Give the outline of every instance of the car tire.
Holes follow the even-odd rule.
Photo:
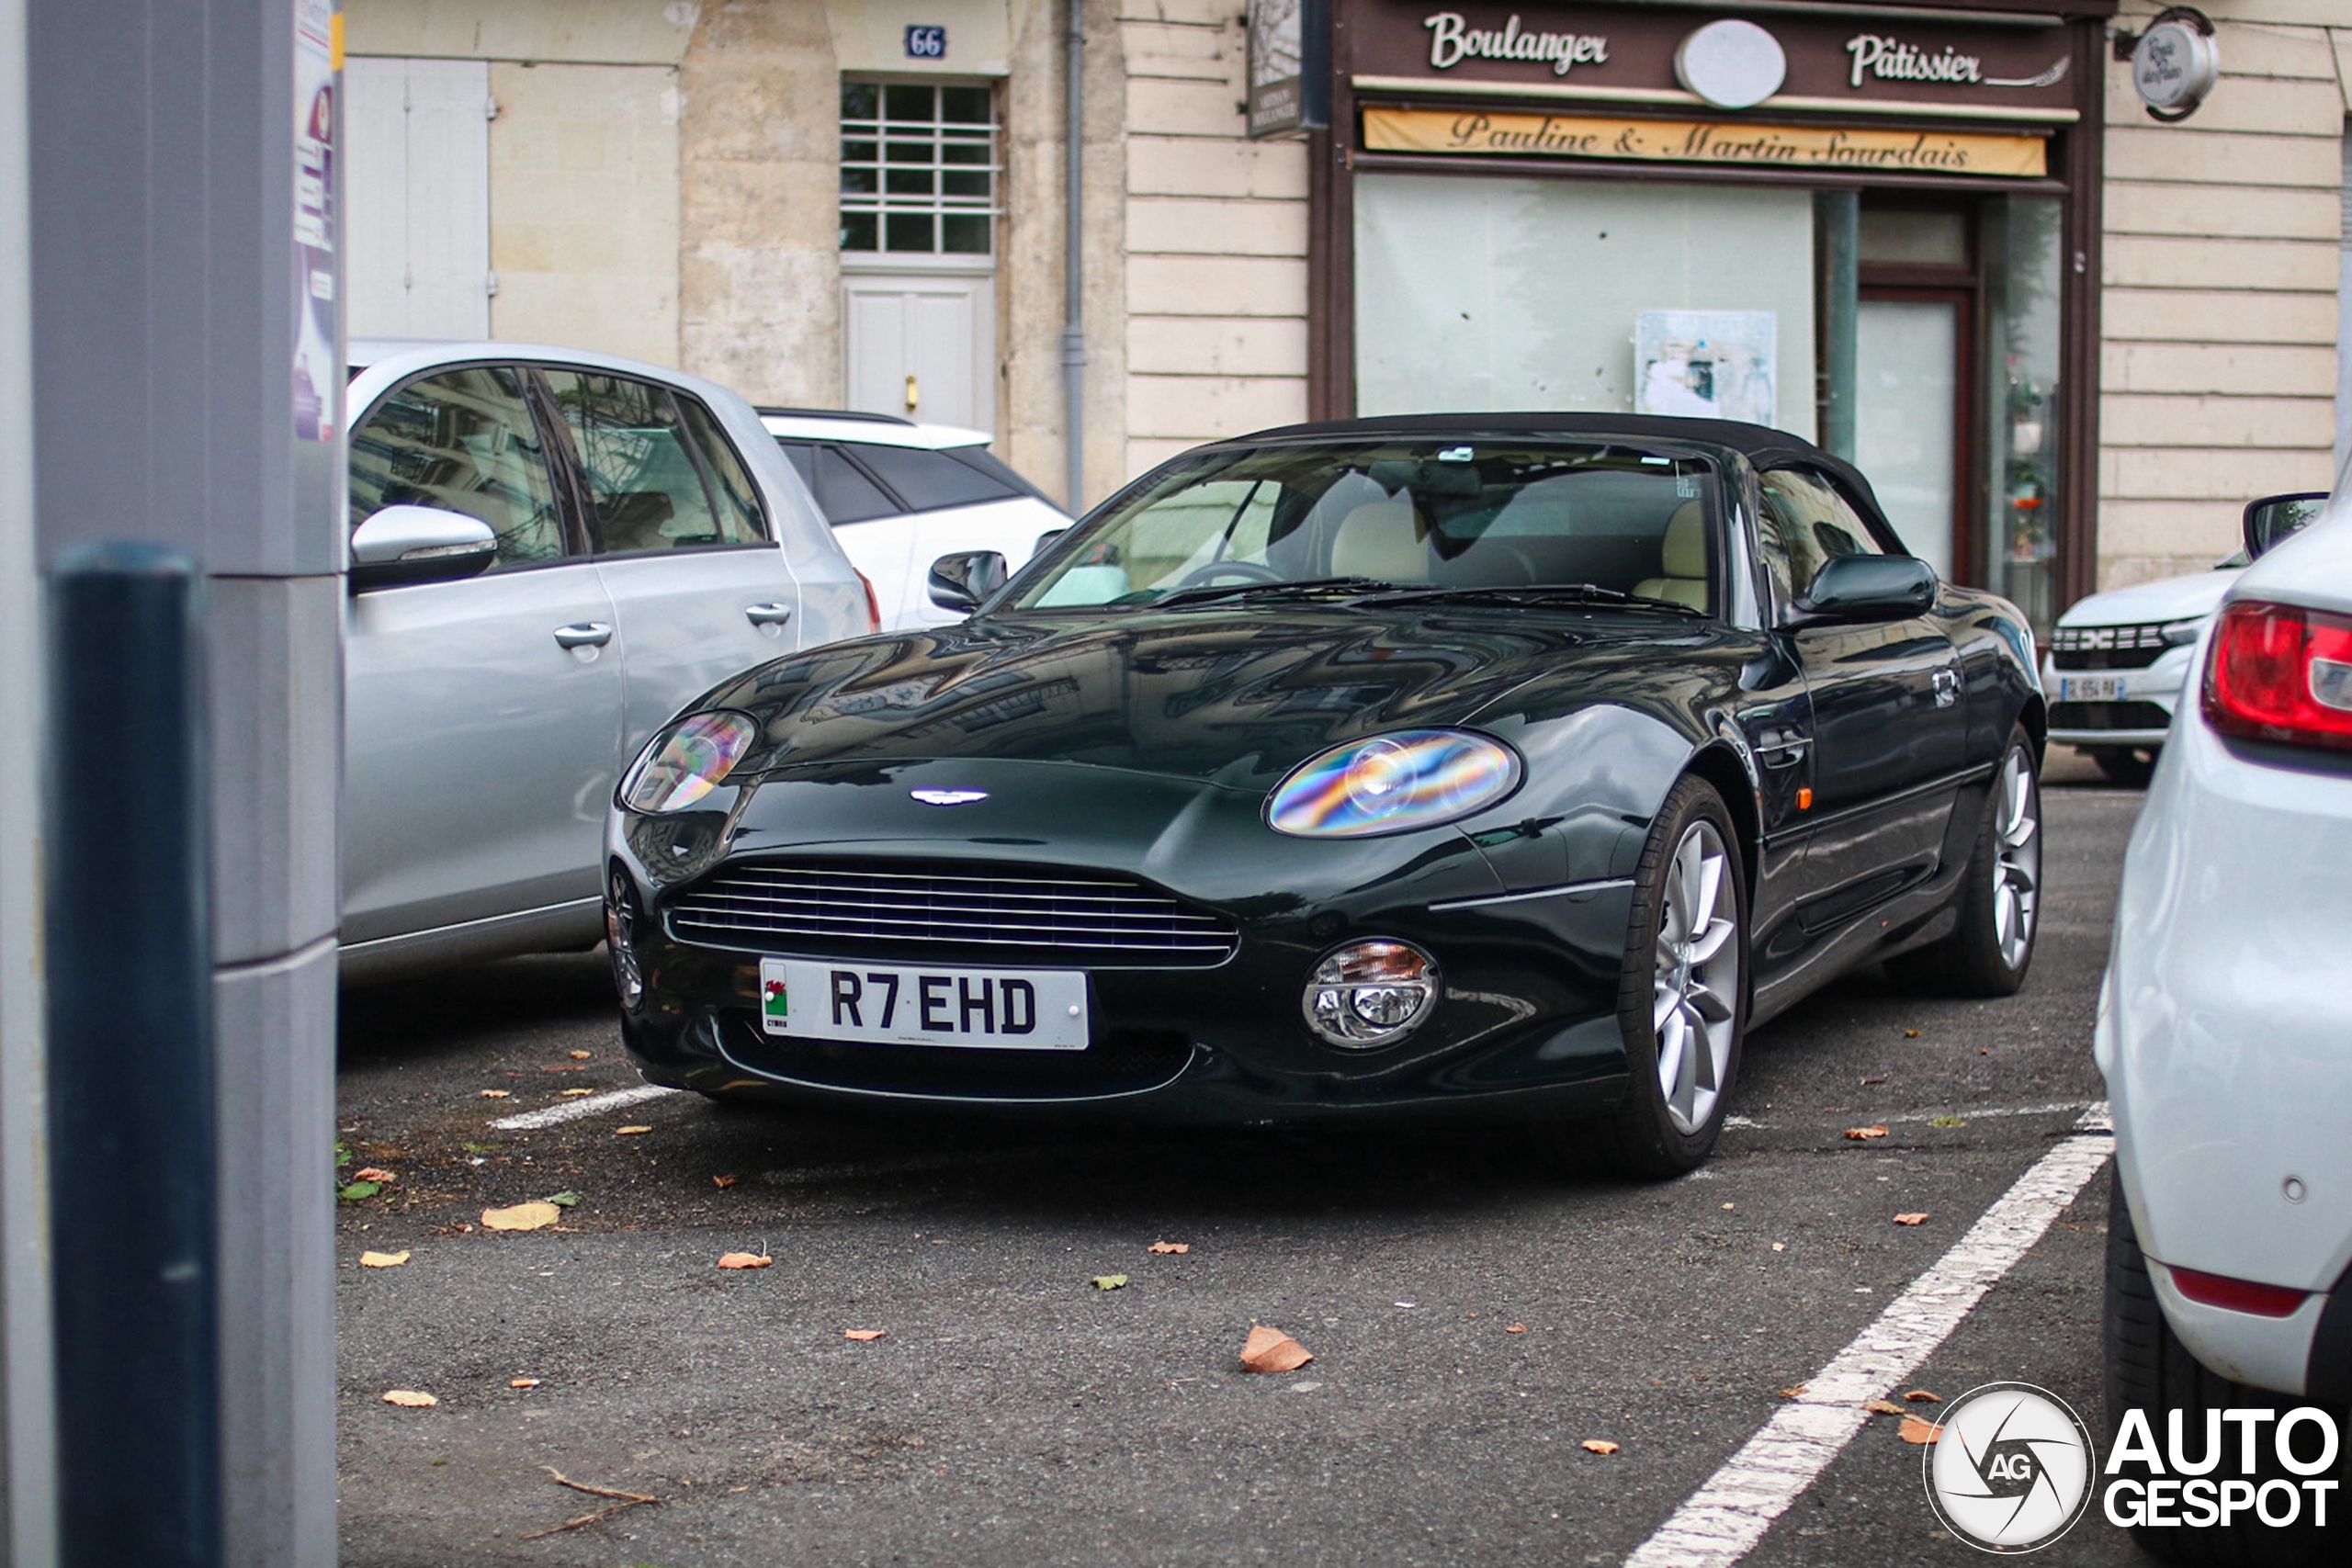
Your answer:
[[[2030,965],[2037,931],[2041,838],[2038,750],[2029,733],[2016,728],[1993,777],[1956,906],[1958,923],[1953,931],[1935,942],[1888,961],[1889,975],[1900,982],[1958,996],[1990,998],[2012,995],[2020,987]]]
[[[1746,1020],[1748,964],[1747,893],[1738,839],[1722,797],[1704,779],[1685,775],[1669,793],[1654,820],[1637,867],[1619,993],[1619,1021],[1629,1066],[1628,1086],[1614,1115],[1577,1124],[1572,1146],[1585,1168],[1615,1176],[1661,1179],[1684,1174],[1706,1161],[1719,1135],[1736,1077]]]
[[[2168,1412],[2180,1409],[2190,1451],[2201,1448],[2207,1410],[2267,1409],[2280,1411],[2312,1403],[2224,1379],[2199,1363],[2172,1332],[2154,1291],[2120,1179],[2111,1183],[2105,1273],[2103,1340],[2108,1447],[2111,1453],[2126,1410],[2144,1411],[2157,1444],[2167,1442]],[[2338,1514],[2352,1485],[2352,1443],[2340,1449],[2335,1475],[2346,1483],[2330,1498],[2330,1527],[2324,1531],[2310,1528],[2308,1506],[2298,1527],[2273,1528],[2243,1515],[2226,1526],[2132,1529],[2140,1549],[2159,1562],[2198,1568],[2299,1568],[2343,1562]],[[2290,1479],[2267,1442],[2258,1445],[2264,1468],[2249,1480]],[[2339,1431],[2345,1430],[2345,1411],[2332,1410]],[[2223,1427],[2234,1456],[2237,1434]],[[2235,1461],[2214,1472],[2216,1480],[2235,1468]]]
[[[2109,784],[2125,788],[2145,788],[2151,781],[2161,751],[2160,748],[2098,748],[2088,752],[2092,761]]]

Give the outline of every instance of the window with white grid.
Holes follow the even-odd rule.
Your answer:
[[[998,180],[998,135],[989,87],[902,82],[844,82],[842,85],[840,243],[843,253],[985,257],[992,254]]]

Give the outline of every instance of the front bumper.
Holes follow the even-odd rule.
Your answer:
[[[2045,656],[2041,678],[2050,705],[2050,742],[2090,749],[2137,749],[2160,747],[2165,741],[2196,662],[2194,647],[2169,648],[2146,668],[2124,671],[2062,669],[2054,656]],[[2121,689],[2119,694],[2091,702],[2067,696],[2067,682],[2120,677]]]
[[[2352,1376],[2352,1308],[2336,1300],[2352,1263],[2352,993],[2346,985],[2352,886],[2340,873],[2352,860],[2352,777],[2337,762],[2225,744],[2192,713],[2179,724],[2136,828],[2125,871],[2094,1049],[2109,1087],[2118,1137],[2118,1170],[2168,1318],[2184,1343],[2211,1369],[2254,1385],[2290,1393],[2345,1387]],[[2169,1277],[2176,1267],[2313,1292],[2293,1315],[2273,1319],[2199,1305],[2183,1297]]]
[[[1528,875],[1498,875],[1496,853],[1448,828],[1345,844],[1279,839],[1259,822],[1259,807],[1202,795],[1159,810],[1129,799],[1135,830],[1124,831],[1112,808],[1074,807],[1054,840],[1016,833],[863,836],[842,828],[792,843],[734,828],[708,835],[725,853],[674,852],[671,823],[618,818],[609,840],[611,874],[636,902],[634,949],[644,995],[624,1012],[624,1040],[646,1077],[659,1083],[729,1096],[1103,1114],[1201,1122],[1291,1122],[1454,1111],[1504,1118],[1605,1113],[1621,1098],[1627,1065],[1616,1009],[1632,900],[1631,879],[1612,875],[1566,884],[1562,856],[1547,887]],[[801,940],[784,946],[721,946],[681,939],[665,916],[714,873],[746,861],[880,856],[1126,875],[1223,918],[1239,933],[1231,956],[1211,965],[1056,963],[1052,957]],[[1083,968],[1088,983],[1090,1044],[1083,1053],[850,1043],[764,1033],[759,1002],[763,956],[997,969]],[[1405,1041],[1367,1052],[1324,1045],[1306,1026],[1301,1002],[1314,966],[1336,947],[1374,937],[1409,941],[1437,959],[1444,992],[1429,1019]],[[651,875],[648,860],[693,866]]]

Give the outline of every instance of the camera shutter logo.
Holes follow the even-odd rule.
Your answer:
[[[2064,1536],[2088,1508],[2097,1470],[2096,1454],[2087,1427],[2068,1405],[2046,1391],[2026,1383],[2006,1382],[1980,1386],[1951,1403],[1945,1413],[1939,1439],[1924,1448],[1925,1483],[1929,1503],[1939,1521],[1963,1541],[1987,1551],[2012,1552],[2033,1551]]]

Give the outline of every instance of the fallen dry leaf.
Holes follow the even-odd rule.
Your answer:
[[[486,1089],[478,1091],[481,1098],[501,1099],[511,1098],[511,1091],[504,1089]]]
[[[596,1092],[594,1089],[581,1087],[568,1089],[559,1091],[560,1097],[567,1098],[589,1096]]]
[[[1807,1393],[1809,1385],[1799,1384],[1781,1389],[1779,1393],[1781,1397],[1791,1399],[1800,1398]]]
[[[541,1380],[530,1377],[520,1377],[510,1380],[510,1388],[523,1389],[533,1388],[540,1385]]]
[[[880,1329],[849,1329],[844,1331],[844,1337],[850,1340],[861,1342],[868,1342],[880,1339],[885,1337],[887,1331]]]
[[[1620,1451],[1622,1445],[1610,1440],[1595,1438],[1583,1439],[1579,1446],[1588,1451],[1601,1455],[1611,1455]]]
[[[1888,1130],[1883,1124],[1874,1124],[1867,1127],[1849,1128],[1843,1134],[1847,1139],[1859,1141],[1878,1139],[1889,1136]]]
[[[1939,1396],[1925,1389],[1915,1389],[1905,1393],[1904,1396],[1905,1400],[1915,1403],[1941,1403]]]
[[[585,1071],[584,1067],[575,1065],[557,1065],[543,1067],[539,1070],[549,1073],[573,1073]]]
[[[1915,1415],[1905,1414],[1897,1434],[1903,1441],[1916,1445],[1932,1444],[1939,1439],[1942,1427]]]
[[[1899,1213],[1892,1217],[1894,1223],[1904,1226],[1917,1226],[1925,1223],[1929,1216],[1926,1212],[1917,1213]]]
[[[1916,1029],[1907,1029],[1904,1031],[1904,1037],[1914,1039],[1920,1037],[1920,1031]]]
[[[1860,1083],[1865,1087],[1882,1085],[1887,1082],[1886,1077],[1883,1076],[1863,1077]]]
[[[1175,1243],[1164,1241],[1155,1241],[1147,1247],[1148,1253],[1158,1255],[1182,1255],[1190,1252],[1190,1244]]]
[[[353,1173],[352,1179],[356,1181],[371,1181],[379,1183],[388,1183],[397,1179],[396,1173],[378,1168],[371,1167],[362,1168]]]
[[[363,1268],[384,1269],[399,1267],[405,1264],[411,1257],[411,1251],[404,1249],[395,1253],[389,1253],[378,1251],[364,1251],[358,1261]]]
[[[1523,1334],[1529,1332],[1527,1325],[1519,1323],[1515,1323],[1506,1326],[1505,1332],[1510,1334]]]
[[[1728,1212],[1735,1210],[1736,1204],[1727,1201],[1721,1204],[1722,1210]]]
[[[647,1134],[654,1131],[650,1125],[628,1125],[615,1129],[615,1134],[623,1136]]]
[[[1091,1280],[1093,1287],[1100,1292],[1109,1292],[1125,1288],[1129,1282],[1129,1277],[1125,1274],[1113,1274],[1094,1277]]]
[[[573,1060],[585,1061],[592,1058],[592,1053],[583,1049],[574,1049],[568,1052],[568,1055]]]
[[[1280,1373],[1293,1371],[1315,1359],[1297,1341],[1277,1328],[1253,1325],[1240,1353],[1240,1359],[1245,1371],[1254,1373]]]
[[[1883,1398],[1866,1401],[1864,1408],[1874,1414],[1888,1415],[1906,1415],[1903,1406]]]
[[[1775,1252],[1781,1252],[1785,1250],[1786,1244],[1781,1242],[1774,1242],[1770,1244],[1770,1249]]]
[[[725,1253],[717,1263],[717,1267],[723,1269],[762,1269],[769,1267],[775,1262],[772,1257],[763,1253],[759,1254],[739,1251]]]
[[[563,1216],[561,1206],[540,1200],[503,1208],[486,1209],[481,1214],[481,1223],[486,1228],[503,1231],[534,1231],[555,1224]]]
[[[738,1183],[740,1178],[734,1175],[713,1175],[712,1179],[716,1187],[721,1190],[730,1188]]]
[[[405,1408],[428,1408],[437,1405],[439,1400],[431,1393],[413,1390],[395,1389],[387,1392],[381,1395],[383,1402]]]

